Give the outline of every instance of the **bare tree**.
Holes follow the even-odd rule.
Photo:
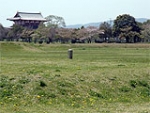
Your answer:
[[[48,27],[52,27],[56,28],[59,27],[66,27],[65,21],[63,17],[52,15],[50,15],[46,17],[47,22],[46,23],[47,28]]]

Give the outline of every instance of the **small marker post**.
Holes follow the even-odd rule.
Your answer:
[[[73,59],[73,50],[72,49],[68,49],[68,57],[69,59]]]

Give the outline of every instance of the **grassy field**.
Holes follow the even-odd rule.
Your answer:
[[[150,44],[55,44],[45,45],[22,43],[10,42],[12,43],[1,42],[0,45],[0,73],[0,113],[150,113]],[[73,49],[73,59],[68,59],[67,51],[71,48]]]

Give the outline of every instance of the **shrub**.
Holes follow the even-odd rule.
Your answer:
[[[130,80],[130,86],[134,88],[137,86],[137,82],[134,80]]]
[[[97,92],[90,90],[90,93],[88,93],[92,96],[100,98],[104,98],[105,97],[101,94]]]
[[[47,85],[44,81],[40,81],[40,86],[42,87],[46,87]]]
[[[24,84],[26,84],[30,82],[30,80],[25,78],[22,79],[21,80],[20,78],[19,83]]]
[[[141,90],[140,94],[145,97],[150,97],[150,90],[148,88],[145,88],[141,89]]]
[[[126,86],[124,86],[120,88],[120,91],[123,92],[129,92],[131,89]]]
[[[139,86],[141,86],[149,88],[150,87],[148,83],[147,82],[143,80],[144,81],[138,81]]]

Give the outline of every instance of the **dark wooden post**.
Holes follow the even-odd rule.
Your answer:
[[[73,50],[72,49],[68,49],[68,55],[69,59],[72,59],[73,57]]]

